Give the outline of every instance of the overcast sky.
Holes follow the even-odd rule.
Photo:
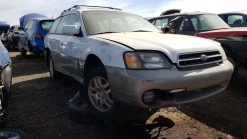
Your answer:
[[[142,16],[143,17],[150,17],[157,16],[163,11],[170,9],[180,9],[184,12],[195,11],[210,12],[217,13],[231,11],[243,10],[247,10],[247,1],[245,0],[185,0],[121,0],[62,0],[0,0],[0,21],[4,21],[8,22],[12,25],[19,24],[19,18],[24,15],[30,13],[38,13],[43,14],[49,17],[52,17],[55,10],[54,19],[65,9],[67,9],[75,5],[89,5],[104,6],[108,6],[122,9],[126,11],[134,13]]]

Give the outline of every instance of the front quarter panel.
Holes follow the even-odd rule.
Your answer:
[[[85,59],[91,54],[93,54],[97,56],[102,62],[105,66],[109,66],[121,68],[126,68],[123,58],[123,53],[127,51],[133,51],[133,49],[129,48],[128,47],[118,43],[111,41],[103,39],[93,37],[89,37],[88,44],[89,44],[85,49],[85,57],[81,59]]]

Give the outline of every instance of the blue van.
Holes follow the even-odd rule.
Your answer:
[[[50,19],[45,17],[40,17],[38,18],[30,18],[27,22],[24,27],[20,27],[22,31],[20,32],[19,37],[18,48],[20,51],[22,56],[25,56],[27,52],[30,52],[37,56],[38,55],[43,54],[44,50],[44,39],[54,21],[54,19]]]

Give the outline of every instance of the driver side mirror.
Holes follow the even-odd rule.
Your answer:
[[[172,34],[176,34],[179,29],[179,28],[181,25],[184,19],[184,17],[180,16],[179,16],[175,18],[169,22],[168,22],[167,26],[161,28],[161,30],[165,33],[171,32]]]

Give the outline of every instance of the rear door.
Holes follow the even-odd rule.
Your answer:
[[[57,56],[59,57],[59,65],[61,69],[62,67],[62,70],[66,70],[63,72],[68,72],[66,63],[68,62],[66,60],[67,54],[66,50],[67,44],[66,42],[67,36],[62,33],[62,28],[65,24],[66,26],[67,21],[69,17],[69,15],[64,15],[66,16],[63,16],[57,27],[56,32],[55,30],[56,37],[54,38],[56,43],[56,48],[57,48],[59,53],[58,54]]]
[[[45,43],[49,45],[45,47],[49,47],[50,49],[52,59],[55,66],[60,67],[61,67],[60,64],[60,47],[59,40],[57,38],[56,30],[62,18],[63,17],[60,17],[56,19],[51,27],[51,28],[48,35],[47,36],[45,40]]]

